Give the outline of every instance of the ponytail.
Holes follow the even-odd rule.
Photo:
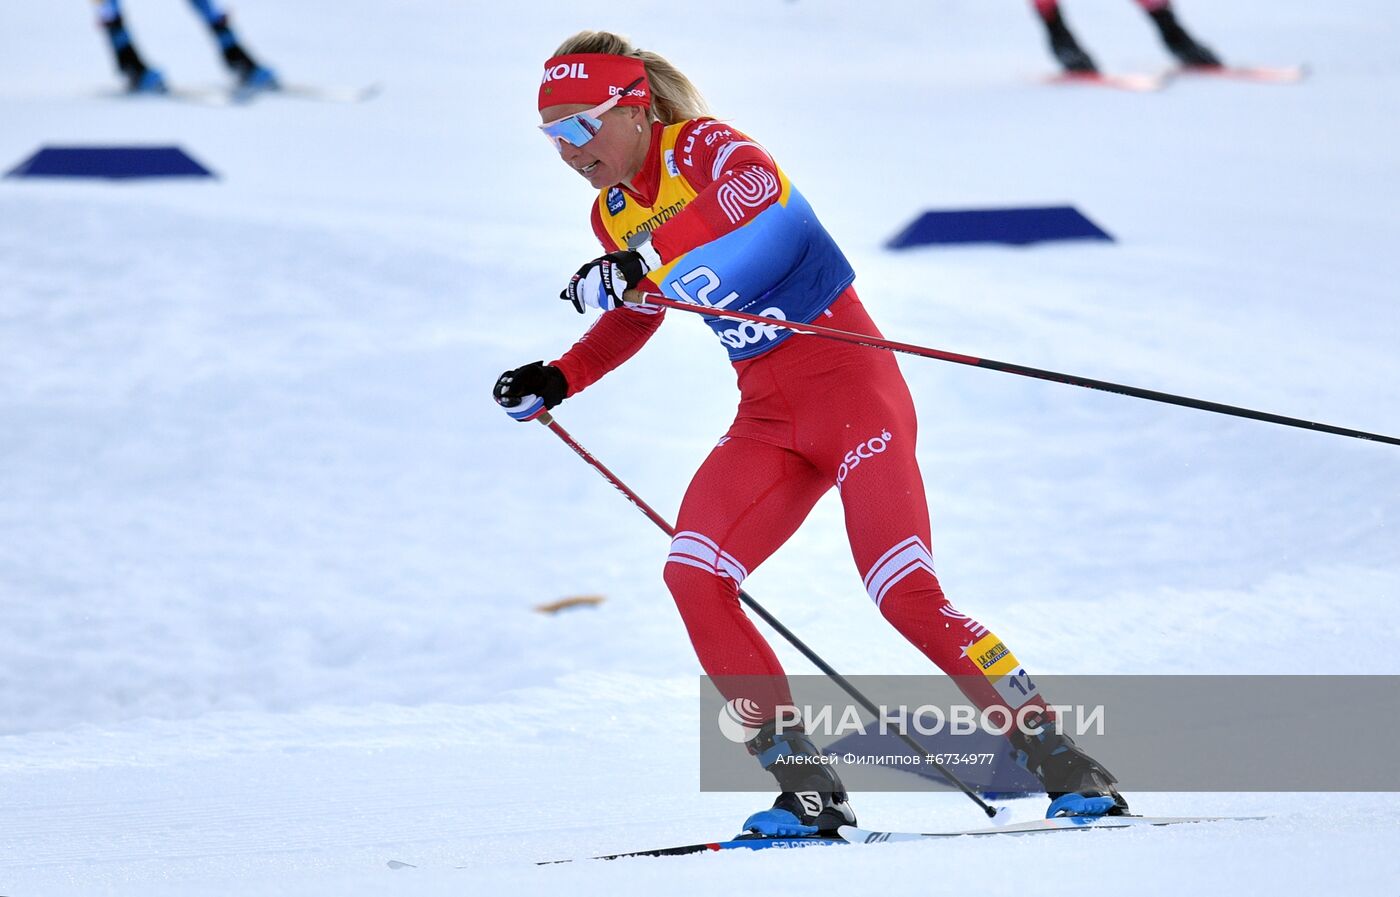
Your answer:
[[[710,112],[701,92],[679,69],[659,54],[635,48],[626,37],[608,32],[587,30],[578,33],[565,40],[552,56],[580,53],[599,53],[637,58],[643,62],[652,96],[649,112],[651,119],[668,125],[691,119],[709,116]]]

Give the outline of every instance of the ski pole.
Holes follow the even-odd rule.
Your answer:
[[[812,324],[802,324],[740,312],[704,307],[669,299],[656,293],[628,290],[623,298],[627,303],[661,306],[710,317],[739,320],[860,345],[1098,390],[1174,405],[1371,441],[1400,445],[1400,438],[1346,428],[1120,384],[955,353]]]
[[[880,710],[847,680],[740,587],[738,597],[774,630],[783,637],[874,717],[880,718]],[[546,410],[537,419],[552,431],[570,448],[598,472],[668,536],[675,537],[675,530],[671,525],[566,431]],[[926,760],[975,803],[990,818],[996,819],[997,810],[946,767],[936,762],[929,752],[906,732],[901,731],[896,734],[919,755],[925,756]]]

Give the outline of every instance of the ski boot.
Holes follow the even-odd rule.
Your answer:
[[[1095,74],[1098,70],[1093,60],[1080,45],[1065,23],[1058,6],[1044,20],[1052,52],[1066,72],[1082,74]]]
[[[1185,68],[1218,68],[1223,66],[1222,60],[1209,48],[1201,44],[1184,29],[1176,18],[1170,6],[1165,6],[1150,13],[1151,17],[1159,29],[1163,42]]]
[[[103,23],[114,53],[117,67],[126,81],[128,93],[164,94],[169,90],[161,71],[148,66],[138,53],[121,17],[117,17]]]
[[[1114,786],[1117,780],[1101,765],[1076,745],[1068,735],[1055,732],[1053,726],[1047,721],[1035,735],[1013,732],[1010,737],[1017,752],[1016,761],[1040,780],[1052,801],[1045,817],[1076,816],[1129,815],[1129,805]]]
[[[782,790],[770,809],[753,814],[743,823],[743,830],[767,836],[789,836],[834,833],[841,825],[856,825],[856,818],[843,785],[833,768],[825,762],[810,762],[808,758],[823,759],[822,755],[805,733],[800,730],[775,734],[775,722],[769,721],[747,744],[749,752],[757,758],[764,769],[773,774]]]
[[[220,46],[225,63],[238,80],[240,91],[277,90],[280,86],[275,72],[270,68],[257,62],[240,43],[229,25],[227,16],[223,16],[210,26]]]

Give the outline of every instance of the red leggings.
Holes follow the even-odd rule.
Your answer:
[[[792,703],[786,680],[775,654],[740,607],[738,592],[741,582],[793,534],[822,495],[835,484],[841,495],[851,551],[869,597],[893,626],[945,672],[956,677],[965,694],[980,707],[1041,703],[1013,656],[992,632],[950,606],[937,580],[929,548],[930,524],[924,489],[915,454],[917,422],[912,400],[892,353],[811,336],[795,336],[764,355],[736,365],[742,398],[734,423],[697,472],[683,500],[664,575],[703,668],[729,700],[742,697],[755,701],[767,720],[776,706]],[[848,331],[880,335],[851,288],[816,323]]]

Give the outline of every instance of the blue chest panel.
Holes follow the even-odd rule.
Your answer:
[[[675,261],[659,284],[669,299],[718,309],[728,309],[769,318],[807,323],[817,318],[854,280],[854,270],[797,189],[790,186],[785,199],[773,204],[742,227],[690,251]],[[792,335],[778,327],[706,316],[706,321],[727,349],[732,362],[761,355]]]

